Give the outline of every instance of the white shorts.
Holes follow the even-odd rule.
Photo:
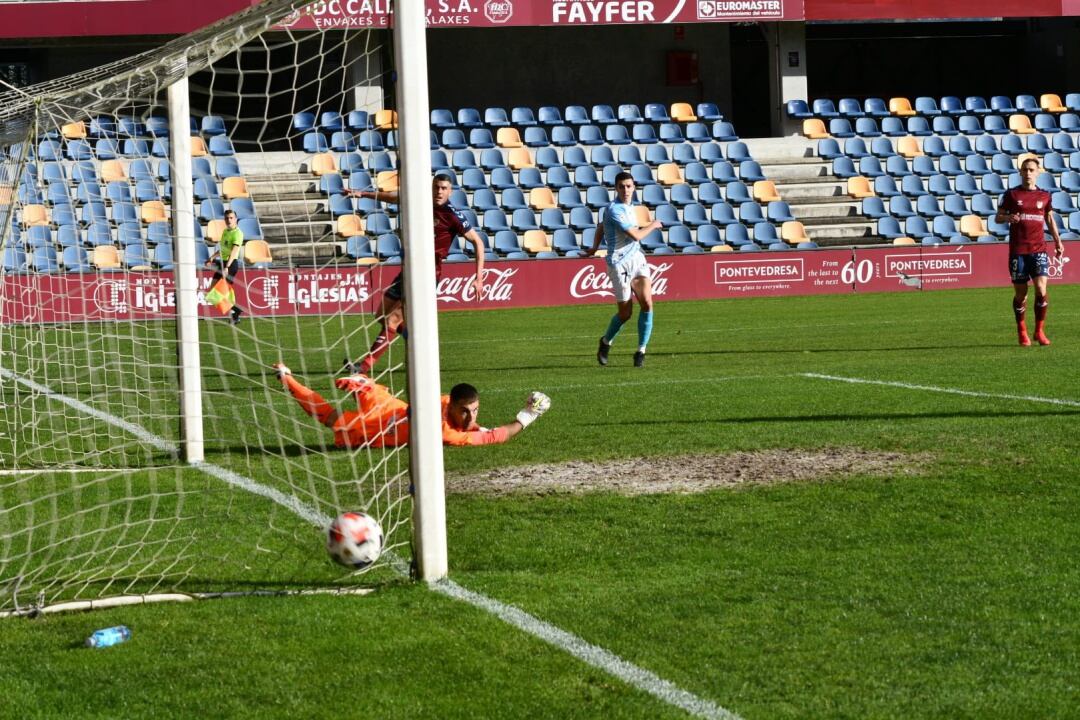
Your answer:
[[[622,303],[631,299],[631,284],[634,279],[640,277],[651,278],[648,264],[643,253],[639,251],[630,253],[627,257],[623,258],[613,265],[609,265],[607,269],[612,286],[616,302]]]

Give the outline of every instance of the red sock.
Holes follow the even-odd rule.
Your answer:
[[[1012,304],[1015,318],[1018,325],[1023,325],[1025,321],[1026,305],[1026,301],[1020,301],[1019,304],[1014,297]]]
[[[392,329],[384,325],[372,344],[370,349],[362,364],[362,368],[367,374],[380,357],[387,349],[396,336],[396,332]]]
[[[326,425],[331,414],[335,412],[333,407],[321,396],[316,392],[306,387],[289,374],[283,376],[282,381],[304,411],[304,412]]]
[[[1041,327],[1045,321],[1048,307],[1048,295],[1039,296],[1037,295],[1035,299],[1035,316],[1037,325]]]

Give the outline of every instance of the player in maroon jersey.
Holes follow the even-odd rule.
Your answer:
[[[1044,234],[1047,226],[1055,244],[1056,257],[1060,258],[1065,251],[1051,209],[1051,194],[1036,187],[1036,180],[1040,170],[1038,159],[1029,157],[1020,164],[1021,185],[1007,190],[1000,201],[996,216],[997,222],[1009,223],[1009,267],[1014,290],[1013,306],[1020,346],[1031,346],[1025,321],[1026,303],[1029,279],[1035,287],[1035,311],[1036,325],[1034,337],[1041,346],[1051,344],[1045,333],[1045,320],[1048,306],[1047,285],[1049,262]]]
[[[436,281],[441,277],[442,263],[448,255],[455,236],[460,236],[473,243],[475,256],[475,276],[473,285],[477,301],[482,298],[484,257],[486,248],[483,241],[464,214],[450,204],[449,200],[453,187],[450,178],[446,175],[436,174],[432,182],[432,188]],[[381,330],[371,346],[367,355],[358,363],[352,363],[347,357],[345,363],[348,372],[369,375],[379,357],[384,353],[399,331],[404,333],[404,306],[405,297],[402,273],[399,273],[383,293],[380,311]],[[354,191],[348,191],[351,196],[398,203],[400,197],[396,191]]]

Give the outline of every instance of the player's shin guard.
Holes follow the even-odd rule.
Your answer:
[[[368,354],[361,363],[360,367],[360,371],[366,374],[369,374],[377,361],[385,352],[396,336],[396,331],[384,325],[376,337],[369,350]]]
[[[646,311],[640,312],[638,316],[638,328],[639,352],[644,352],[651,337],[653,326],[653,311]]]
[[[1048,295],[1036,295],[1035,302],[1035,316],[1036,320],[1035,339],[1042,345],[1049,345],[1050,341],[1045,334],[1045,323],[1048,307]]]
[[[619,333],[624,323],[624,322],[617,313],[611,317],[608,327],[604,335],[605,342],[609,345],[611,344]]]
[[[319,394],[305,386],[290,375],[285,375],[281,377],[283,383],[298,403],[305,413],[316,419],[326,426],[328,420],[334,412],[334,408]]]

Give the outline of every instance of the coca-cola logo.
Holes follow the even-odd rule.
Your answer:
[[[513,7],[512,0],[486,0],[484,7],[484,14],[488,21],[497,24],[505,23],[510,20],[513,14]]]
[[[600,297],[613,297],[612,283],[605,267],[594,264],[586,264],[572,278],[569,290],[571,296],[575,298]],[[657,296],[666,294],[667,278],[663,277],[664,273],[673,267],[673,263],[648,264],[653,294]]]
[[[509,302],[512,298],[514,285],[511,280],[518,272],[517,268],[500,269],[486,268],[483,275],[485,283],[482,300],[496,302]],[[454,277],[442,277],[437,284],[437,298],[439,302],[453,303],[464,302],[472,302],[476,300],[474,279],[476,274],[471,274],[466,276]]]

